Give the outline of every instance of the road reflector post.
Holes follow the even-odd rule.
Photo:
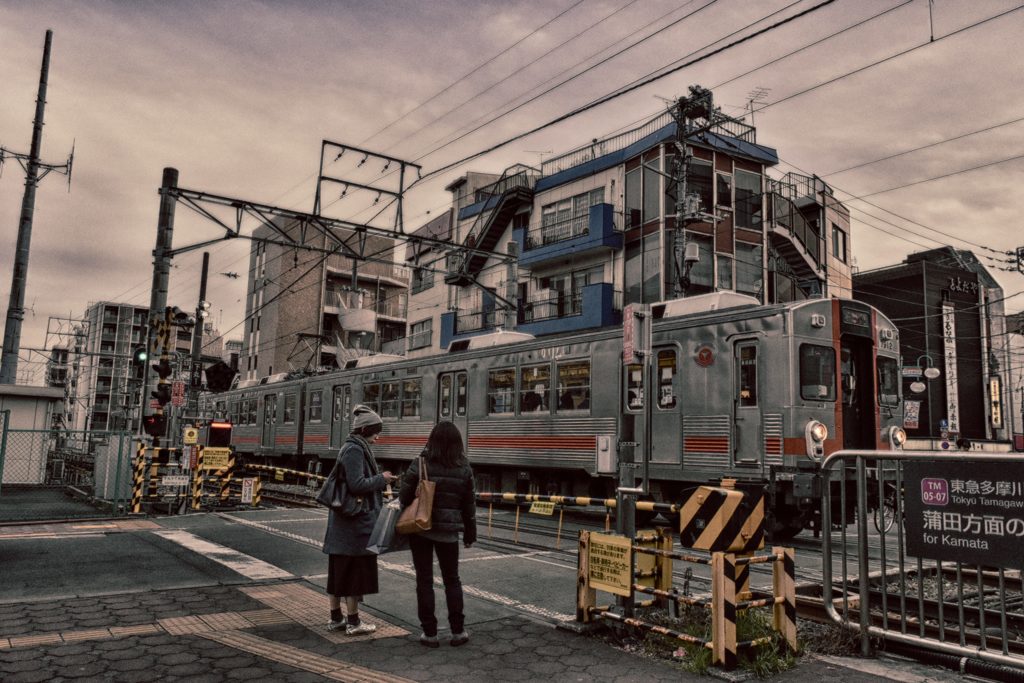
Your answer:
[[[577,585],[577,598],[576,621],[582,623],[590,623],[593,619],[593,611],[596,606],[596,590],[590,585],[589,560],[590,532],[582,530],[579,534]]]
[[[778,559],[773,563],[773,591],[776,601],[773,607],[773,625],[776,632],[782,634],[792,651],[796,652],[798,647],[797,640],[795,582],[795,556],[793,547],[773,547],[772,551]],[[777,600],[782,597],[781,603]]]

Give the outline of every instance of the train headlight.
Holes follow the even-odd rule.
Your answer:
[[[818,443],[822,442],[827,438],[828,434],[827,426],[820,422],[813,421],[808,424],[808,433],[812,440]]]
[[[891,426],[889,429],[889,440],[890,444],[893,449],[902,449],[902,448],[906,442],[907,438],[906,432],[900,426]]]
[[[810,420],[805,427],[805,432],[806,452],[808,457],[816,460],[822,458],[824,454],[824,448],[823,443],[828,436],[828,429],[826,425],[816,420]]]

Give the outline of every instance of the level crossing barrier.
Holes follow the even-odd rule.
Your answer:
[[[716,511],[705,516],[698,540],[699,550],[718,548],[707,555],[674,551],[671,533],[666,529],[637,532],[634,536],[583,531],[579,535],[576,620],[582,623],[607,620],[709,649],[714,664],[730,670],[738,664],[738,652],[773,642],[775,636],[764,636],[740,642],[737,635],[737,614],[748,609],[771,607],[773,611],[772,627],[793,651],[797,649],[795,581],[795,560],[792,548],[774,547],[770,554],[755,555],[752,551],[763,546],[763,497],[751,505],[741,505],[747,494],[724,487],[699,487],[682,507],[681,526],[683,534],[697,518],[703,503],[715,498],[736,502],[735,506],[711,505],[703,509]],[[635,616],[635,610],[657,605],[669,607],[670,614],[680,604],[707,609],[711,612],[711,638],[703,638],[648,622]],[[713,589],[710,597],[691,597],[671,586],[673,560],[710,566]],[[737,585],[743,572],[758,563],[773,563],[772,592],[762,594]],[[597,606],[596,598],[598,590],[616,595],[617,605]],[[627,504],[621,506],[623,512],[629,514],[632,501],[625,497]],[[638,601],[637,595],[652,596],[650,600]],[[619,489],[631,493],[634,489]]]
[[[1024,670],[1024,506],[1024,456],[1004,453],[912,451],[850,451],[832,453],[821,465],[824,479],[822,506],[823,536],[823,604],[832,621],[860,636],[861,654],[869,656],[877,642],[885,642],[888,649],[902,648],[957,667],[963,672],[999,678],[991,669],[1010,669],[1018,678]]]

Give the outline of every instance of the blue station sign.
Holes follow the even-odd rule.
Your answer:
[[[905,526],[908,554],[924,558],[1006,568],[1021,568],[1024,544],[1024,462],[977,462],[922,460],[906,462],[904,466],[905,510]]]

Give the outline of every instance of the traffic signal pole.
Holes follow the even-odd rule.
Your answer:
[[[147,341],[147,351],[150,358],[155,357],[156,343],[159,330],[163,324],[169,335],[170,326],[167,310],[167,299],[175,206],[176,202],[170,191],[177,187],[178,177],[178,170],[168,167],[163,170],[162,185],[160,191],[161,198],[158,221],[156,243],[153,253],[153,276],[149,309],[149,323]],[[139,430],[140,435],[145,433],[144,426],[150,394],[156,386],[148,372],[145,372],[141,394],[141,416]]]

